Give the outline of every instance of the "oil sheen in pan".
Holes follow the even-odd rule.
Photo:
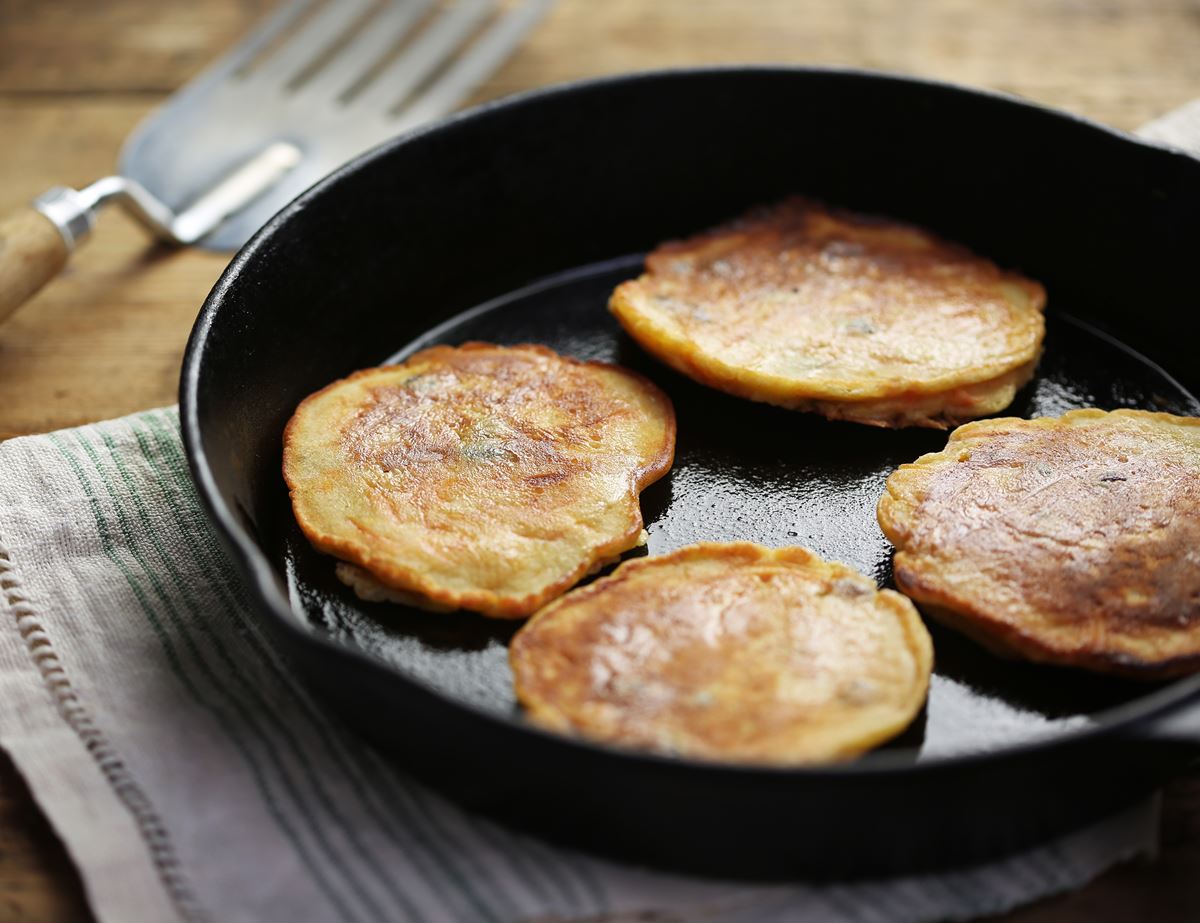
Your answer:
[[[698,386],[648,357],[622,332],[605,307],[615,284],[638,273],[641,257],[628,257],[555,276],[460,314],[404,347],[391,362],[434,344],[480,340],[503,343],[539,342],[570,356],[616,362],[646,374],[672,396],[678,416],[677,460],[670,474],[641,495],[651,555],[697,541],[751,540],[774,546],[800,544],[891,584],[891,549],[876,525],[875,507],[888,474],[900,464],[945,446],[946,433],[928,430],[880,430],[752,403]],[[935,674],[926,710],[907,732],[887,746],[916,759],[992,749],[1090,721],[1089,716],[1148,692],[1146,685],[1002,660],[934,624]],[[362,603],[336,581],[331,560],[312,551],[293,524],[283,542],[291,595],[313,626],[371,652],[447,695],[507,715],[517,715],[505,647],[518,625],[464,613],[432,614],[393,605]],[[1076,407],[1131,407],[1198,415],[1200,403],[1154,364],[1068,314],[1052,293],[1045,352],[1035,379],[1019,393],[1008,414],[1026,417],[1055,415]]]

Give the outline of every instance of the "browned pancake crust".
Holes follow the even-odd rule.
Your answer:
[[[1034,660],[1138,677],[1170,677],[1200,670],[1200,420],[1150,412],[1079,410],[1055,419],[998,419],[968,424],[953,432],[944,451],[924,456],[892,473],[878,508],[879,525],[897,548],[894,569],[897,586],[931,614],[998,651]]]
[[[1033,373],[1044,336],[1045,292],[1040,285],[923,230],[897,222],[831,209],[801,198],[792,198],[695,237],[662,245],[647,257],[645,274],[616,288],[609,306],[627,332],[656,357],[703,384],[750,399],[878,426],[946,426],[1002,410]]]
[[[704,543],[665,555],[624,562],[612,575],[567,594],[538,613],[516,634],[509,649],[517,696],[533,720],[547,727],[621,745],[714,760],[780,764],[816,763],[847,759],[898,733],[911,722],[925,701],[932,664],[932,646],[927,632],[911,602],[893,591],[879,591],[873,581],[840,564],[825,562],[803,548],[770,549],[750,543]]]
[[[578,581],[594,566],[638,544],[643,529],[638,492],[668,471],[673,459],[676,420],[669,399],[644,377],[613,365],[573,360],[536,345],[506,347],[470,342],[460,347],[439,346],[418,353],[400,365],[364,370],[323,389],[303,401],[285,430],[283,468],[297,521],[314,547],[356,565],[382,585],[431,608],[464,608],[503,618],[525,617]],[[390,598],[359,573],[346,572],[374,598]]]

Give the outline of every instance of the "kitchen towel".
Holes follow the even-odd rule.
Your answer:
[[[1154,850],[1157,806],[1147,801],[1093,827],[994,864],[942,874],[837,886],[755,885],[692,879],[628,867],[548,845],[465,812],[411,780],[342,727],[306,690],[257,623],[243,589],[198,505],[181,446],[176,411],[169,409],[0,444],[0,739],[75,861],[96,917],[103,923],[181,921],[284,921],[288,923],[404,921],[736,921],[807,920],[894,923],[975,918],[1081,885],[1114,863]]]

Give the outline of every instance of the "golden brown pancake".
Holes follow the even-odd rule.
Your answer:
[[[610,575],[569,593],[535,615],[515,636],[509,649],[517,696],[535,722],[550,728],[624,746],[714,760],[778,764],[807,764],[847,759],[895,735],[910,723],[925,701],[932,664],[931,640],[912,603],[894,591],[878,591],[874,582],[841,564],[826,562],[802,548],[770,549],[750,543],[704,543],[622,564]]]
[[[283,467],[297,521],[314,546],[355,566],[340,569],[340,576],[368,598],[401,600],[434,609],[466,608],[494,617],[513,618],[529,615],[596,567],[638,544],[643,529],[638,492],[668,471],[673,459],[676,420],[669,399],[645,378],[616,366],[570,359],[535,344],[509,347],[472,342],[459,347],[438,346],[418,353],[402,364],[357,372],[302,401],[285,432]]]
[[[926,455],[892,473],[878,508],[879,525],[896,546],[895,577],[898,587],[930,614],[997,651],[1034,660],[1138,677],[1171,677],[1200,669],[1200,419],[1130,410],[1078,410],[1056,419],[998,419],[967,424],[953,432],[944,451]]]
[[[647,257],[645,275],[617,286],[609,306],[627,332],[654,356],[700,383],[749,399],[872,425],[945,427],[1004,409],[1033,373],[1043,340],[1045,292],[1040,285],[918,228],[888,220],[831,209],[801,198],[792,198],[690,239],[662,244]]]

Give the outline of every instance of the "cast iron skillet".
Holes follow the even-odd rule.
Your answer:
[[[874,522],[874,506],[889,470],[945,443],[943,432],[880,431],[743,402],[693,385],[651,360],[620,332],[604,308],[613,284],[638,272],[640,252],[794,191],[925,225],[1046,283],[1051,302],[1047,350],[1037,379],[1020,394],[1011,412],[1027,416],[1082,406],[1136,406],[1200,414],[1196,253],[1200,251],[1200,161],[1068,116],[995,95],[912,79],[826,70],[749,68],[655,73],[594,81],[527,94],[396,140],[352,162],[289,205],[239,253],[207,299],[188,346],[180,392],[183,434],[199,494],[278,643],[351,723],[427,780],[469,805],[554,838],[632,860],[726,875],[867,876],[979,861],[1075,826],[1142,796],[1196,751],[1200,676],[1157,687],[999,660],[935,626],[937,672],[926,712],[900,740],[847,766],[789,770],[717,765],[619,750],[540,732],[514,708],[504,649],[515,626],[470,615],[436,615],[358,602],[332,579],[332,562],[311,552],[295,530],[280,473],[280,437],[285,422],[304,395],[355,369],[381,363],[431,342],[538,341],[575,356],[612,358],[650,375],[674,398],[680,423],[676,467],[643,497],[652,555],[700,538],[803,544],[889,582],[891,552]]]

